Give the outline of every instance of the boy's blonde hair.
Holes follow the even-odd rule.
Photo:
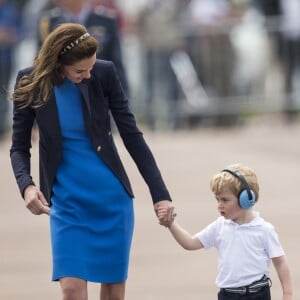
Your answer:
[[[231,174],[227,172],[221,171],[212,177],[210,184],[211,189],[214,194],[218,194],[226,190],[231,191],[237,198],[241,191],[244,187],[240,180]],[[238,172],[244,177],[248,184],[250,189],[254,192],[256,201],[257,203],[259,196],[259,186],[256,174],[248,167],[241,164],[232,164],[225,168],[231,170],[234,172]]]

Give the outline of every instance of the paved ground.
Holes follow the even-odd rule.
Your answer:
[[[217,216],[215,201],[209,189],[209,180],[213,174],[230,163],[241,162],[250,166],[257,172],[261,186],[261,194],[257,208],[265,218],[275,225],[288,256],[293,276],[295,295],[294,299],[300,299],[299,237],[297,220],[300,216],[299,182],[300,176],[300,124],[287,127],[276,121],[268,120],[266,124],[260,121],[238,129],[223,130],[201,129],[188,132],[168,133],[144,133],[152,149],[177,207],[178,219],[190,232],[196,232]],[[128,170],[135,192],[136,226],[133,243],[130,272],[127,288],[127,299],[138,300],[216,299],[214,281],[216,274],[216,254],[215,250],[190,252],[184,250],[177,246],[165,228],[158,225],[152,209],[151,201],[146,187],[125,150],[121,145],[120,151]],[[36,217],[27,212],[18,193],[8,158],[9,138],[0,144],[0,179],[2,190],[2,198],[0,202],[0,300],[11,300],[60,299],[59,285],[50,281],[51,261],[49,247],[48,220],[46,216]],[[279,283],[271,267],[273,282],[272,292],[274,300],[281,300]],[[98,286],[93,284],[89,286],[90,299],[98,299]],[[33,152],[33,174],[37,176],[37,154],[35,146]]]

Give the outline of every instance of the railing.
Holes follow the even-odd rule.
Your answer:
[[[292,52],[294,46],[297,51],[298,44],[293,45],[281,38],[279,18],[270,18],[261,22],[256,20],[230,24],[207,31],[196,31],[185,33],[183,38],[186,42],[184,48],[178,51],[174,51],[170,56],[170,64],[176,76],[180,92],[180,99],[178,107],[178,117],[185,119],[191,117],[241,116],[246,117],[255,114],[284,113],[292,115],[300,110],[300,73],[298,67],[300,63],[300,45],[298,52]],[[173,102],[166,98],[164,104],[162,99],[153,99],[153,111],[157,118],[167,118],[168,108],[163,115],[162,109]],[[141,90],[146,85],[141,78],[139,82],[135,81],[135,85],[139,87],[138,93],[139,97],[133,94],[139,103],[135,102],[138,113],[143,114],[142,110],[146,107],[141,105]],[[140,65],[141,74],[146,70]]]

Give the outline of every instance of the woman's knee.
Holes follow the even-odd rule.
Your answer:
[[[63,300],[87,300],[87,285],[86,281],[76,278],[69,277],[65,277],[65,278],[60,279],[61,288],[62,292]]]
[[[102,284],[101,287],[101,295],[100,299],[103,300],[124,300],[125,298],[125,282],[121,282],[123,283],[114,283]]]

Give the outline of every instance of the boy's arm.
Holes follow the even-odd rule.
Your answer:
[[[189,250],[195,250],[203,248],[203,246],[199,239],[194,235],[193,237],[189,232],[188,232],[184,229],[175,221],[176,213],[173,213],[173,211],[174,207],[170,208],[158,207],[157,210],[157,215],[159,219],[159,223],[164,226],[169,227],[168,228],[175,239],[184,249]],[[164,220],[168,215],[171,211],[172,214],[171,217],[168,217],[172,219],[166,221]]]
[[[292,300],[292,282],[289,267],[287,261],[286,256],[282,256],[278,257],[272,258],[272,261],[278,275],[279,279],[280,280],[283,292],[283,300]]]
[[[168,228],[175,239],[184,249],[189,250],[195,250],[203,248],[203,246],[199,239],[194,235],[193,237],[189,232],[188,232],[184,229],[174,220]]]

